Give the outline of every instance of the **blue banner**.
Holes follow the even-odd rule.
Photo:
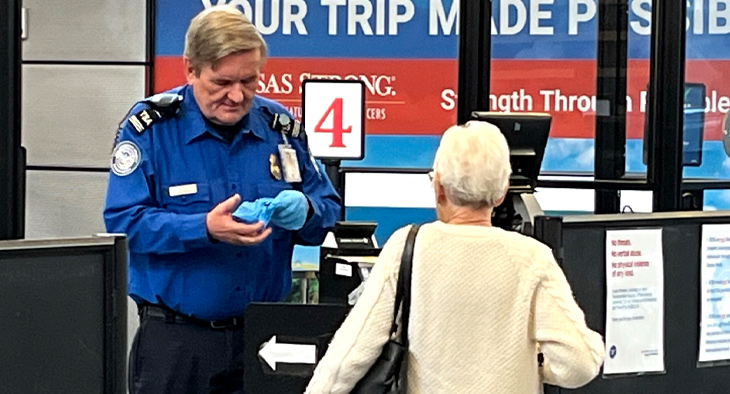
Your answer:
[[[263,0],[156,0],[156,54],[166,56],[180,56],[183,51],[184,33],[191,18],[205,7],[221,3],[235,5],[249,16],[266,38],[275,57],[456,59],[458,55],[458,38],[459,0]],[[492,31],[492,54],[494,59],[595,59],[596,51],[597,7],[596,0],[493,0]],[[687,14],[687,58],[692,59],[730,59],[730,0],[689,0]],[[651,0],[629,0],[629,59],[649,59],[651,25]]]

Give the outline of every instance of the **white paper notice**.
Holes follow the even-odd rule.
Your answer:
[[[662,233],[661,229],[648,229],[644,230],[611,230],[606,232],[606,282],[607,286],[606,341],[607,356],[604,365],[604,374],[623,374],[664,371],[663,322],[664,313],[663,298],[664,291],[663,274]]]
[[[701,263],[701,317],[699,362],[725,360],[730,359],[730,225],[724,224],[702,226]]]

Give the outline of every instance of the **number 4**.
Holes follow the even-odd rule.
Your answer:
[[[343,98],[335,98],[315,127],[314,132],[328,132],[332,133],[333,139],[330,147],[346,147],[343,143],[343,133],[351,133],[352,129],[352,125],[345,129],[342,123],[343,121]],[[323,128],[322,125],[329,116],[331,112],[333,116],[332,128]]]

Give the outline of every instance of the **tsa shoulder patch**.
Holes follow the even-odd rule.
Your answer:
[[[137,145],[129,141],[125,141],[118,144],[113,151],[111,161],[111,168],[113,173],[119,176],[125,176],[130,174],[136,170],[141,160],[141,153]]]
[[[132,115],[128,118],[128,122],[134,127],[138,134],[140,134],[146,129],[154,122],[163,117],[159,111],[149,108],[141,111],[137,113]]]
[[[183,96],[177,94],[167,93],[163,93],[152,96],[144,101],[149,107],[129,116],[128,121],[140,135],[155,122],[166,117],[171,117],[178,113],[179,106],[183,100]]]

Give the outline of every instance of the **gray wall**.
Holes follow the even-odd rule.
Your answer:
[[[133,103],[146,96],[148,83],[146,76],[151,60],[148,47],[147,0],[77,0],[73,1],[23,0],[26,23],[24,27],[22,83],[22,144],[27,151],[26,221],[25,236],[29,239],[86,236],[105,231],[102,214],[111,149],[117,127]],[[130,308],[129,344],[137,324],[136,313]]]

